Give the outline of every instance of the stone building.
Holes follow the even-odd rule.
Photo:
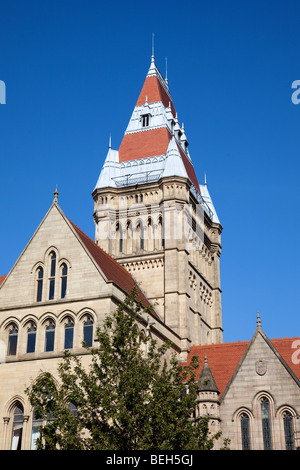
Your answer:
[[[91,240],[63,213],[55,190],[53,203],[9,273],[0,277],[0,345],[1,353],[0,376],[0,449],[33,449],[38,427],[24,390],[42,369],[56,373],[58,363],[66,348],[89,362],[89,356],[82,347],[82,340],[93,346],[93,332],[107,314],[113,311],[137,283],[139,299],[146,305],[153,305],[152,313],[140,318],[141,328],[150,329],[152,336],[160,342],[170,340],[181,362],[188,362],[195,353],[201,360],[198,375],[200,393],[194,418],[209,414],[211,431],[222,429],[223,436],[231,439],[231,449],[286,449],[299,447],[299,417],[300,339],[268,340],[258,320],[257,331],[249,343],[223,343],[220,271],[221,241],[222,228],[206,184],[199,184],[190,154],[184,124],[180,125],[167,83],[160,73],[153,58],[119,149],[114,151],[109,143],[108,153],[92,194],[94,205],[95,241]]]

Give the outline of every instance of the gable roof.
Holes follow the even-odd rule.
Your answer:
[[[198,381],[201,375],[206,355],[209,367],[221,397],[235,374],[239,365],[245,356],[251,342],[247,341],[241,342],[237,342],[192,346],[186,364],[189,364],[193,356],[197,356],[200,360],[200,365],[194,380]],[[279,359],[296,378],[300,381],[300,360],[296,361],[293,358],[293,354],[296,350],[295,347],[300,347],[300,338],[281,338],[268,340],[265,335],[261,332],[263,336],[266,340],[276,352]]]
[[[0,286],[2,284],[6,277],[6,275],[2,275],[4,276],[0,276]]]

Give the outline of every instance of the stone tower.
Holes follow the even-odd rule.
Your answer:
[[[129,271],[151,302],[156,305],[156,309],[164,323],[181,338],[183,359],[192,344],[202,344],[222,342],[222,318],[220,276],[221,234],[222,229],[206,185],[200,185],[190,156],[184,125],[180,125],[170,93],[167,80],[162,77],[152,55],[151,64],[119,149],[113,150],[110,143],[106,158],[93,193],[94,205],[95,241]]]

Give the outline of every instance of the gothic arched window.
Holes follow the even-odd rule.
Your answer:
[[[51,320],[49,320],[47,327],[46,325],[45,336],[45,351],[47,352],[52,351],[54,350],[55,330],[55,326],[53,321]]]
[[[16,325],[14,324],[12,324],[9,330],[8,339],[8,346],[7,355],[9,356],[16,355],[17,350],[18,334],[18,329]]]
[[[293,418],[290,412],[286,411],[284,414],[283,419],[284,428],[285,440],[285,444],[286,450],[294,450],[294,444],[293,425]]]
[[[263,438],[264,450],[272,450],[271,430],[270,417],[270,405],[269,400],[265,397],[264,396],[261,400],[261,408],[262,426]]]
[[[123,244],[122,229],[120,225],[118,223],[116,230],[117,240],[119,246],[118,247],[119,254],[123,252]]]
[[[49,300],[53,300],[54,298],[55,287],[55,283],[56,263],[56,254],[53,250],[50,255],[50,268],[49,287]]]
[[[84,322],[83,327],[83,340],[85,344],[89,347],[91,347],[93,343],[93,322],[91,317],[89,315]]]
[[[64,349],[72,349],[73,347],[74,328],[74,323],[72,319],[70,318],[69,317],[67,321],[65,324],[65,330],[64,345]]]
[[[61,298],[64,299],[66,295],[67,287],[67,281],[68,269],[66,264],[64,262],[61,267]]]
[[[26,351],[27,353],[31,353],[35,352],[36,336],[36,327],[34,323],[31,323],[27,330],[27,347]]]
[[[139,239],[140,245],[140,249],[143,250],[144,248],[144,233],[142,223],[138,223],[136,229],[137,234]]]
[[[245,413],[243,413],[240,418],[241,428],[242,446],[242,450],[250,450],[250,422],[249,415]]]
[[[36,301],[38,302],[42,301],[43,282],[44,272],[44,271],[42,267],[39,267],[37,270],[37,290]]]
[[[12,433],[11,450],[21,450],[22,441],[23,421],[23,408],[21,404],[17,404],[14,410],[13,421]]]
[[[37,418],[35,409],[33,412],[32,426],[31,441],[31,450],[35,450],[37,447],[37,440],[40,436],[40,428],[42,427],[43,423],[43,419],[39,418]]]

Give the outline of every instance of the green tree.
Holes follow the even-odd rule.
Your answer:
[[[67,352],[58,367],[57,378],[47,372],[42,372],[26,391],[37,418],[43,420],[44,424],[40,430],[40,437],[37,443],[38,449],[85,450],[198,450],[211,449],[215,440],[219,435],[209,436],[207,420],[203,418],[196,427],[191,417],[195,406],[197,394],[197,385],[194,378],[198,362],[194,358],[190,366],[183,368],[170,349],[170,343],[158,346],[157,342],[144,334],[140,329],[138,319],[142,313],[148,313],[136,299],[136,290],[126,297],[125,305],[120,305],[115,312],[107,317],[102,326],[97,329],[96,335],[98,346],[90,349],[90,361],[88,365],[82,365],[82,359]],[[76,404],[76,412],[70,408],[70,403]]]

